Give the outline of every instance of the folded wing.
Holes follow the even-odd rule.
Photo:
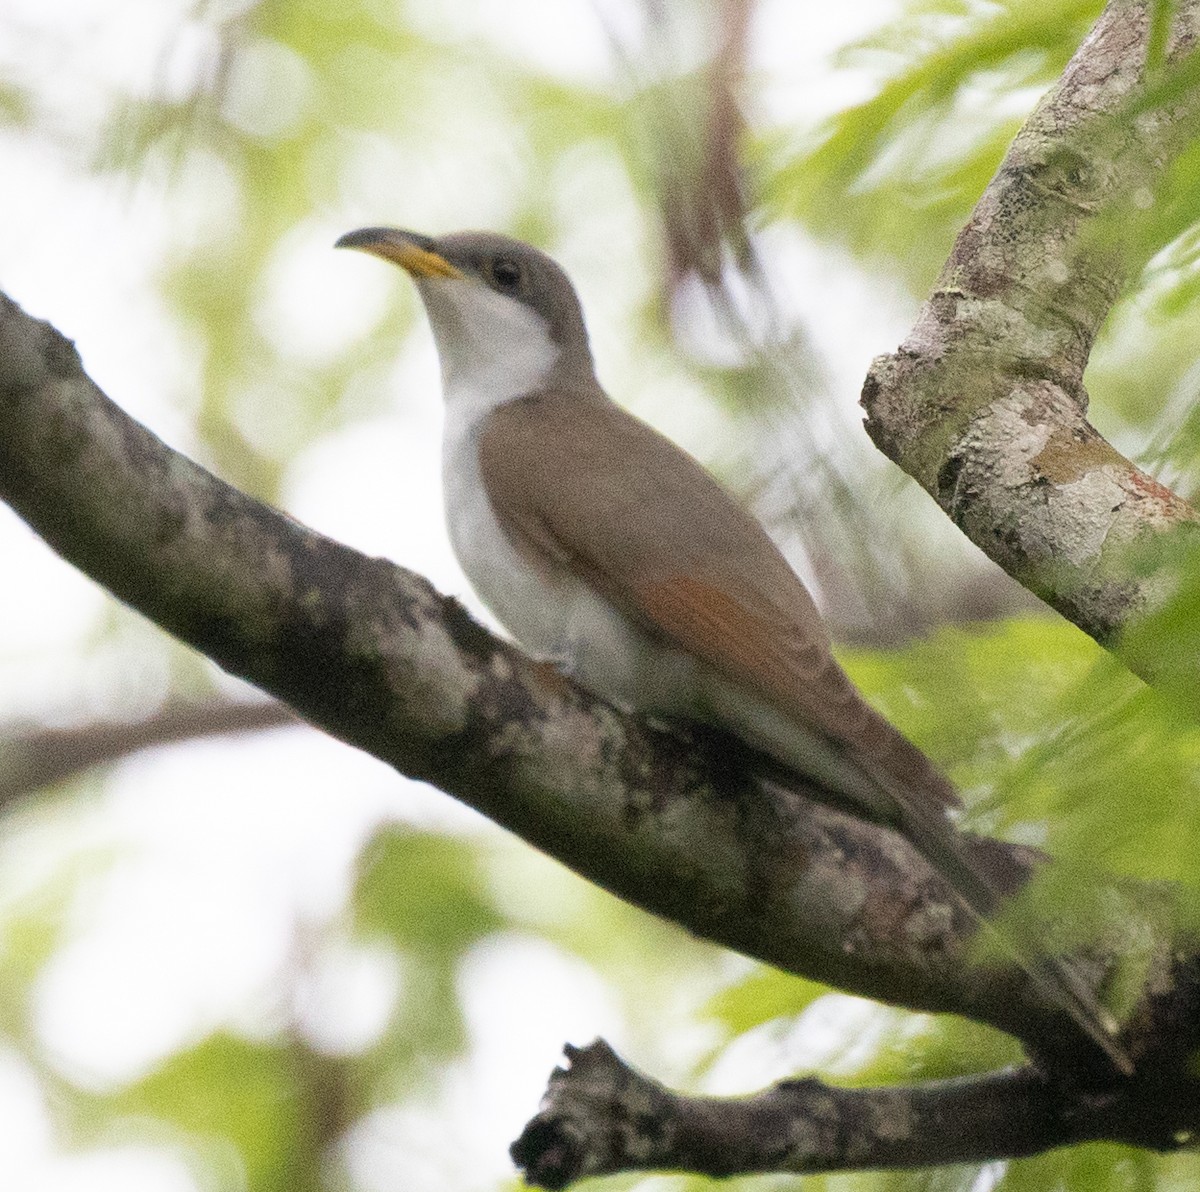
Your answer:
[[[828,633],[811,596],[763,529],[689,454],[597,393],[544,393],[516,400],[491,413],[480,447],[481,472],[494,510],[509,539],[535,561],[540,554],[576,571],[631,618],[714,667],[734,683],[769,701],[798,723],[836,742],[890,796],[938,811],[959,801],[951,784],[923,753],[866,703],[832,656]],[[614,490],[612,475],[624,478]]]

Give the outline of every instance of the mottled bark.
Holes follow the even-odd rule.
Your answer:
[[[1179,545],[1199,545],[1196,511],[1118,453],[1087,421],[1083,375],[1094,338],[1132,270],[1141,266],[1125,245],[1124,230],[1153,199],[1164,168],[1200,128],[1200,87],[1184,88],[1167,108],[1144,111],[1148,18],[1145,0],[1113,0],[1054,87],[1030,117],[955,243],[952,254],[908,338],[895,354],[875,360],[862,390],[868,431],[880,449],[920,482],[962,530],[1003,568],[1101,643],[1120,648],[1122,633],[1169,595]],[[1176,62],[1190,53],[1198,28],[1198,4],[1187,0],[1177,6],[1170,51]],[[1141,651],[1128,660],[1151,681],[1158,671],[1154,658]],[[1200,658],[1191,658],[1191,674],[1200,679]]]
[[[292,707],[306,719],[415,777],[434,782],[621,896],[746,953],[866,994],[925,1009],[963,1009],[1052,1051],[1075,1043],[1072,1031],[1011,965],[966,963],[971,927],[947,888],[902,838],[787,790],[753,781],[735,744],[668,733],[618,712],[490,634],[420,577],[383,560],[364,557],[244,495],[169,448],[119,410],[89,381],[69,342],[4,299],[0,314],[0,493],[59,553],[167,630]],[[980,862],[1007,872],[1018,887],[1035,861],[1030,851],[980,840]]]

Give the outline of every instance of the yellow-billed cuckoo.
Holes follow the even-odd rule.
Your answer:
[[[596,379],[580,303],[566,274],[551,258],[524,243],[494,233],[468,232],[433,238],[392,228],[365,228],[336,242],[398,263],[414,278],[431,323],[440,359],[445,402],[443,465],[446,510],[452,544],[462,567],[486,605],[527,650],[560,663],[581,685],[630,710],[718,724],[866,818],[898,830],[930,861],[980,919],[991,914],[997,900],[994,889],[972,866],[947,812],[960,802],[952,784],[921,751],[866,703],[832,655],[830,637],[810,594],[762,527],[685,451],[610,400]],[[1111,1037],[1115,1024],[1069,967],[1051,965],[1032,974],[1124,1070],[1129,1064]]]

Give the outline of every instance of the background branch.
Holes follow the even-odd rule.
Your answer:
[[[176,699],[162,707],[153,715],[139,720],[90,722],[79,726],[27,729],[11,726],[0,734],[4,744],[0,759],[0,810],[30,792],[67,781],[91,767],[114,762],[143,749],[217,736],[239,734],[302,723],[287,707],[271,701],[200,701]]]

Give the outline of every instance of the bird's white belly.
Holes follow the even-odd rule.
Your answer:
[[[458,461],[448,451],[444,473],[446,518],[452,546],[463,570],[483,603],[522,645],[539,656],[559,657],[563,649],[571,616],[578,595],[570,582],[548,583],[511,544],[499,524],[480,481],[476,459]]]
[[[681,716],[695,715],[694,680],[695,660],[657,641],[571,571],[549,561],[543,570],[535,566],[508,540],[487,498],[478,463],[478,436],[468,427],[458,433],[448,424],[444,444],[443,471],[445,507],[450,538],[456,556],[480,599],[521,645],[535,655],[555,661],[585,687],[624,707]]]

